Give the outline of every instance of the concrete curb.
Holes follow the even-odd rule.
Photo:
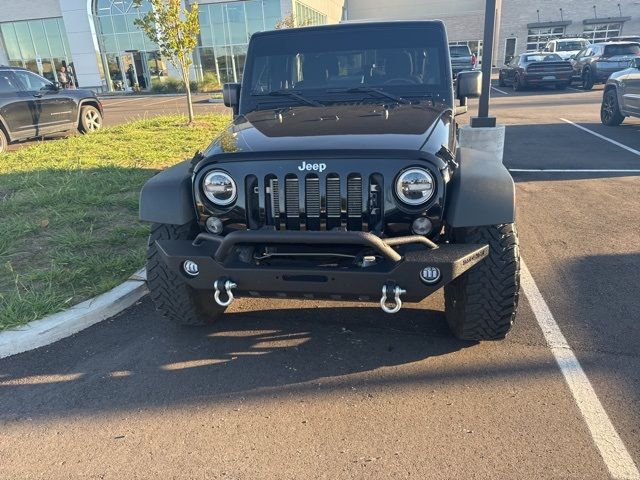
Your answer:
[[[76,305],[65,311],[51,315],[13,330],[0,332],[0,358],[8,357],[26,351],[45,346],[74,334],[121,312],[132,305],[147,293],[146,280],[146,271],[141,269],[120,285],[105,293]]]

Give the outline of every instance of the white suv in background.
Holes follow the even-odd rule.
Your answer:
[[[590,45],[589,41],[583,38],[560,38],[558,39],[550,40],[542,51],[558,54],[563,60],[567,60],[580,51]]]

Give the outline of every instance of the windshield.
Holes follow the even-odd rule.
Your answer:
[[[360,26],[298,29],[253,37],[248,54],[242,91],[241,112],[316,101],[325,105],[332,102],[365,101],[388,102],[390,98],[372,89],[376,89],[400,98],[413,97],[451,102],[452,91],[449,70],[445,67],[446,51],[445,37],[440,26],[420,24],[413,26]]]
[[[527,63],[534,62],[557,61],[562,61],[562,59],[559,55],[555,54],[535,54],[531,55],[526,55],[524,61]]]
[[[470,49],[466,46],[450,46],[449,48],[451,57],[465,57],[471,56]]]
[[[564,52],[571,51],[578,51],[587,46],[587,41],[566,41],[564,42],[558,42],[557,44],[556,51],[560,51]]]
[[[640,55],[640,44],[622,44],[620,45],[607,45],[605,48],[605,57],[617,56],[622,55]]]

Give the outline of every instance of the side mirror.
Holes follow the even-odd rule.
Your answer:
[[[47,90],[54,91],[59,91],[61,88],[61,84],[58,82],[52,82],[51,84],[47,84],[46,87]]]
[[[466,98],[478,98],[481,94],[482,73],[479,69],[473,71],[465,71],[458,73],[457,77],[456,94],[456,98],[460,100],[461,107],[462,106],[466,105]]]
[[[238,114],[240,91],[241,85],[237,83],[227,83],[223,85],[223,99],[225,106],[232,108],[234,115]]]

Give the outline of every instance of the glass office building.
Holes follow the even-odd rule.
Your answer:
[[[73,68],[65,27],[62,17],[43,19],[0,23],[0,30],[10,65],[24,67],[45,77],[52,81],[57,81],[60,67]]]
[[[134,0],[46,0],[18,2],[14,0],[0,0],[0,63],[25,67],[54,81],[61,66],[73,67],[78,86],[99,91],[116,91],[147,90],[172,78],[180,78],[179,72],[160,55],[158,47],[136,26],[134,21],[152,9],[149,0],[141,0],[139,8]],[[186,7],[198,2],[200,29],[198,44],[193,53],[193,78],[211,84],[241,81],[249,39],[253,33],[276,28],[277,24],[286,18],[286,25],[302,26],[338,22],[342,16],[345,0],[183,0]]]

